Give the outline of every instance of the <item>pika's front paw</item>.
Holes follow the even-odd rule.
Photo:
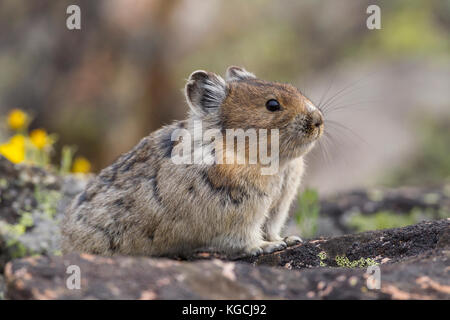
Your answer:
[[[249,248],[244,251],[246,256],[258,256],[262,254],[263,253],[263,249],[260,247],[252,247],[250,248]]]
[[[283,240],[279,240],[281,241],[267,241],[263,242],[260,246],[250,248],[245,250],[245,253],[249,256],[258,256],[264,253],[265,254],[274,253],[272,252],[280,251],[286,248],[287,246],[286,242]]]
[[[287,246],[292,246],[303,242],[303,241],[300,237],[293,235],[284,238],[284,242],[285,242]]]
[[[287,246],[287,245],[282,239],[281,241],[277,241],[269,242],[265,243],[262,247],[264,253],[271,253],[285,249]]]

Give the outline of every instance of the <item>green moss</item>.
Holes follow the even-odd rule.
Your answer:
[[[18,224],[26,228],[31,227],[34,225],[33,217],[32,217],[31,213],[25,212],[21,215],[21,216]]]
[[[15,239],[9,239],[7,242],[7,248],[11,258],[15,259],[24,257],[30,255],[31,253],[19,240]]]
[[[3,189],[7,189],[9,184],[7,180],[8,179],[2,178],[0,178],[0,188]]]
[[[406,214],[402,214],[390,211],[380,211],[373,214],[366,214],[358,213],[352,216],[349,221],[348,226],[358,232],[362,232],[372,230],[377,230],[403,227],[418,223],[424,220],[441,219],[450,217],[450,211],[446,208],[441,208],[437,210],[430,208],[424,209],[415,208]]]
[[[320,266],[325,267],[328,265],[323,261],[327,259],[327,255],[325,251],[323,251],[319,253],[318,256],[320,260]]]
[[[52,219],[57,212],[57,207],[59,202],[61,198],[61,192],[54,190],[46,190],[48,189],[43,190],[38,186],[36,186],[34,194],[36,200],[38,204],[38,209],[43,212],[48,218]]]
[[[14,224],[9,224],[4,222],[0,222],[0,233],[3,234],[6,240],[6,246],[10,256],[13,258],[20,258],[29,255],[31,252],[20,242],[19,237],[25,233],[28,228],[33,226],[34,222],[31,213],[24,212],[19,219],[18,223]]]
[[[301,235],[307,238],[313,237],[316,234],[318,225],[318,219],[320,208],[318,192],[312,189],[306,189],[298,198],[298,208],[295,214],[295,219],[297,223],[300,230]]]
[[[351,217],[349,222],[349,226],[359,232],[371,230],[376,230],[401,227],[417,223],[419,219],[418,213],[414,212],[406,215],[402,214],[398,214],[394,212],[388,211],[381,211],[374,214],[368,215],[364,215],[359,213]]]
[[[29,228],[33,227],[34,222],[32,213],[24,211],[20,215],[20,217],[16,224],[10,224],[0,220],[0,233],[5,236],[7,249],[11,258],[18,258],[31,255],[34,253],[28,249],[24,245],[20,240],[20,238],[27,230]],[[35,192],[35,197],[38,204],[36,210],[42,211],[44,215],[50,219],[53,218],[57,211],[57,206],[61,195],[58,191],[50,190],[42,190],[36,185]]]
[[[19,223],[17,224],[10,224],[2,222],[0,224],[0,231],[1,233],[11,237],[16,238],[25,233],[26,229],[26,226]]]
[[[378,265],[378,263],[373,260],[374,259],[368,258],[361,258],[358,260],[351,261],[345,256],[341,256],[339,255],[334,258],[336,262],[339,267],[348,268],[364,268],[373,265]]]

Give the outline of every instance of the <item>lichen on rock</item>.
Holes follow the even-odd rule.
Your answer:
[[[36,254],[56,254],[60,253],[59,244],[59,222],[67,205],[74,196],[83,189],[86,183],[85,179],[69,175],[63,177],[38,167],[13,164],[0,155],[0,271],[8,260]]]

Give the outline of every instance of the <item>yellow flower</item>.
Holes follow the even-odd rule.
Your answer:
[[[52,144],[52,140],[48,135],[46,131],[42,129],[34,129],[30,134],[30,139],[33,145],[39,149],[42,149],[48,145]]]
[[[86,158],[82,157],[76,157],[73,164],[72,168],[72,172],[77,173],[86,173],[90,172],[91,168],[91,164]]]
[[[12,137],[11,137],[9,141],[6,143],[0,145],[0,153],[13,163],[19,163],[25,160],[25,137],[22,135],[16,135]]]
[[[19,130],[24,128],[28,125],[29,121],[29,116],[23,111],[19,109],[13,109],[9,114],[7,119],[8,125],[11,129],[15,130]]]

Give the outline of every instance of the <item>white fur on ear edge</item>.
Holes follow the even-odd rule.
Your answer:
[[[249,72],[243,68],[235,66],[230,66],[229,68],[228,66],[226,73],[226,77],[225,77],[227,82],[234,81],[244,80],[249,79],[255,79],[256,77],[253,73]]]

